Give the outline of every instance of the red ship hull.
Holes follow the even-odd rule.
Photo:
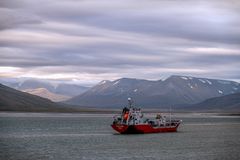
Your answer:
[[[121,134],[139,134],[152,133],[169,132],[176,132],[179,125],[178,123],[176,126],[169,126],[153,127],[152,125],[148,124],[131,125],[122,124],[111,124],[112,128]]]

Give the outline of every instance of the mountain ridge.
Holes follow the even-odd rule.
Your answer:
[[[87,91],[80,95],[72,98],[65,103],[71,104],[75,104],[87,106],[102,107],[120,107],[124,105],[126,98],[131,97],[135,100],[136,103],[140,105],[145,107],[162,108],[166,108],[170,106],[181,106],[198,103],[209,98],[216,97],[233,93],[239,92],[240,88],[239,83],[233,81],[214,79],[205,78],[201,78],[186,76],[182,76],[174,75],[164,80],[149,81],[149,80],[129,78],[123,78],[112,81],[102,81],[98,84],[91,88]]]

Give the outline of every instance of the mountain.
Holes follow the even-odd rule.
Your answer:
[[[4,84],[5,85],[18,90],[21,91],[27,92],[31,94],[37,95],[42,97],[47,98],[53,101],[58,101],[62,100],[63,101],[75,96],[76,96],[84,92],[90,88],[74,84],[63,84],[65,83],[55,84],[55,85],[47,81],[42,80],[30,79],[21,80],[21,81],[16,79],[13,81],[7,80],[4,81],[0,79],[0,82]],[[48,94],[47,92],[48,90]]]
[[[236,94],[232,94],[219,97],[211,98],[204,101],[200,103],[196,104],[190,106],[185,108],[185,109],[190,110],[213,110],[217,111],[221,110],[236,111],[240,112],[240,93],[234,93]]]
[[[65,96],[60,94],[53,93],[49,91],[45,88],[37,88],[35,89],[26,89],[21,91],[25,92],[35,95],[45,98],[49,99],[55,102],[65,101],[71,98],[69,96]]]
[[[64,112],[62,113],[70,112],[93,113],[110,113],[119,112],[115,110],[108,110],[92,108],[85,107],[79,106],[73,106],[60,103],[56,103],[51,101],[48,99],[37,96],[8,87],[0,83],[0,111],[29,112]]]
[[[38,80],[30,79],[28,80],[26,80],[21,83],[20,82],[16,88],[17,89],[23,91],[21,90],[31,89],[44,88],[48,90],[49,91],[54,92],[54,89],[55,87],[49,83]]]
[[[146,80],[124,78],[113,81],[103,81],[98,84],[82,94],[78,96],[72,98],[65,102],[69,104],[74,104],[87,106],[102,107],[121,107],[125,105],[127,97],[132,97],[136,104],[137,105],[152,108],[169,108],[169,106],[176,107],[180,107],[186,105],[198,103],[209,98],[221,96],[230,94],[240,92],[240,84],[236,82],[230,81],[213,79],[201,78],[182,76],[175,76],[170,77],[165,80],[152,81]]]
[[[55,103],[45,98],[40,97],[38,96],[32,95],[28,93],[22,92],[6,86],[0,84],[0,110],[3,111],[36,111],[34,112],[43,111],[60,111],[58,112],[66,111],[70,111],[70,109],[66,108],[66,105],[63,106],[63,105]]]
[[[55,89],[54,93],[64,95],[70,96],[71,97],[76,96],[88,90],[89,88],[90,87],[86,87],[73,84],[59,84]]]

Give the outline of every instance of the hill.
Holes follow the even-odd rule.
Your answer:
[[[65,101],[66,100],[70,99],[70,97],[69,96],[65,96],[60,94],[53,93],[49,91],[45,88],[38,88],[34,89],[26,89],[21,91],[25,92],[35,95],[45,98],[49,99],[55,102]]]
[[[50,112],[52,111],[57,112],[55,111],[63,112],[73,110],[68,108],[67,109],[66,105],[64,106],[60,104],[55,103],[49,100],[48,99],[22,92],[0,84],[0,110],[3,111],[31,111],[40,112],[38,111],[46,112]]]
[[[199,110],[211,111],[209,110],[219,111],[223,110],[228,111],[240,111],[240,93],[234,93],[236,94],[232,94],[224,96],[212,98],[206,100],[200,103],[195,104],[185,108],[187,110]]]

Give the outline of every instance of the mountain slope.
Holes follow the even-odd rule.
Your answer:
[[[27,92],[27,93],[39,96],[45,98],[49,99],[54,102],[58,102],[65,101],[71,98],[68,96],[66,96],[58,94],[53,93],[49,91],[45,88],[37,88],[35,89],[26,89],[21,91],[26,92]]]
[[[236,94],[232,94],[224,96],[212,98],[206,100],[200,103],[192,105],[188,107],[186,107],[186,109],[199,110],[219,110],[240,111],[240,93],[234,93]]]
[[[86,92],[67,101],[66,103],[82,105],[86,106],[103,107],[120,107],[124,105],[127,98],[132,97],[136,103],[136,105],[140,105],[145,107],[154,108],[167,108],[170,106],[176,106],[176,107],[188,104],[192,104],[200,102],[209,98],[216,97],[233,93],[240,92],[240,87],[239,83],[231,81],[219,80],[212,79],[200,78],[181,76],[172,76],[165,80],[153,81],[135,79],[123,78],[118,80],[112,81],[103,81],[98,84],[90,89]]]
[[[55,87],[49,83],[37,80],[31,79],[27,80],[26,80],[21,83],[19,83],[17,87],[15,89],[21,90],[22,91],[27,89],[31,89],[44,88],[51,92],[54,92],[54,89]]]
[[[57,85],[57,86],[54,91],[54,93],[64,95],[71,97],[76,96],[88,90],[89,88],[90,87],[86,87],[73,84],[61,84]]]
[[[14,82],[3,80],[0,79],[0,83],[1,83],[12,88],[16,89],[20,91],[28,92],[31,94],[37,95],[43,97],[43,98],[47,98],[53,101],[63,101],[75,96],[76,96],[84,92],[89,89],[89,87],[79,86],[81,85],[63,83],[57,84],[53,84],[45,80],[32,79],[22,80],[15,80]],[[47,92],[42,90],[44,89],[40,89],[38,88],[43,88],[51,93],[45,94],[39,93],[42,92],[46,93]],[[56,94],[55,96],[52,94]]]
[[[55,103],[47,99],[37,96],[22,92],[0,84],[0,110],[3,111],[66,111],[69,109],[62,108],[64,107],[59,104]]]

